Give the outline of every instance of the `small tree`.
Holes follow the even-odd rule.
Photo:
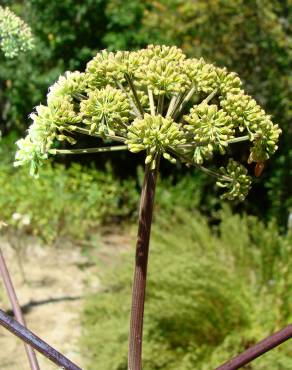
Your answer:
[[[129,370],[141,370],[143,320],[149,243],[156,183],[160,160],[164,158],[172,163],[179,161],[203,171],[217,179],[217,185],[225,190],[222,198],[244,200],[251,186],[251,179],[246,168],[231,158],[233,144],[245,141],[249,142],[249,163],[256,162],[255,173],[258,177],[263,169],[263,163],[276,151],[278,138],[281,131],[255,101],[243,91],[239,77],[234,73],[207,63],[202,59],[187,59],[180,49],[173,47],[151,45],[139,51],[110,53],[104,50],[89,62],[85,72],[67,72],[48,90],[47,105],[39,105],[31,116],[33,122],[29,128],[27,137],[17,142],[16,166],[30,164],[30,174],[37,177],[40,165],[51,155],[61,154],[94,153],[127,149],[133,153],[145,151],[145,175],[141,194],[130,325],[128,366]],[[123,145],[106,146],[83,149],[60,149],[60,140],[75,145],[78,140],[77,134],[84,134],[102,139],[105,144],[115,140]],[[202,165],[211,159],[215,153],[229,157],[226,167],[220,167],[217,172]]]

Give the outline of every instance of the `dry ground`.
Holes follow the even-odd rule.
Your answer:
[[[108,254],[129,247],[132,243],[129,236],[121,234],[103,235],[98,243],[99,247],[93,252],[84,255],[78,247],[67,246],[60,248],[43,247],[31,242],[27,247],[23,259],[23,263],[27,282],[24,282],[18,265],[15,261],[15,252],[9,245],[2,240],[1,247],[7,261],[20,302],[25,311],[27,326],[40,337],[84,369],[85,361],[80,350],[79,341],[81,333],[80,316],[86,294],[99,290],[100,286],[98,276],[98,270],[94,261],[95,257],[107,264]],[[0,327],[0,370],[29,370],[22,342]],[[41,355],[37,355],[42,370],[51,370],[58,368]],[[0,295],[0,307],[5,310],[10,310],[9,302],[4,297],[3,289]]]

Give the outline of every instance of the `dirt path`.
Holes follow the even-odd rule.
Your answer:
[[[34,242],[28,243],[23,258],[23,264],[27,282],[24,281],[15,257],[15,251],[4,241],[0,239],[1,248],[10,270],[20,303],[23,308],[28,327],[35,333],[82,368],[85,369],[85,361],[80,351],[79,343],[81,332],[80,316],[86,295],[101,289],[98,277],[98,270],[95,263],[97,259],[105,264],[109,264],[113,256],[117,257],[120,251],[130,248],[133,244],[135,236],[130,230],[124,231],[112,228],[104,231],[103,235],[95,240],[95,247],[86,254],[82,253],[80,248],[69,245],[62,248],[42,247]],[[0,326],[0,370],[29,370],[25,353],[22,342]],[[38,359],[42,370],[53,370],[58,368],[44,357],[38,354]],[[3,290],[0,278],[0,307],[7,311],[11,308]]]
[[[8,245],[1,242],[1,247],[10,269],[20,302],[24,309],[28,327],[39,336],[84,369],[84,363],[79,348],[79,342],[81,332],[80,315],[86,293],[99,290],[99,282],[95,265],[89,258],[82,255],[80,249],[76,247],[72,248],[57,249],[48,247],[44,248],[34,244],[27,247],[24,259],[24,267],[28,283],[24,283],[15,259],[15,253]],[[0,327],[0,370],[29,370],[22,343],[15,337]],[[39,362],[42,369],[47,370],[57,369],[57,367],[42,356],[38,355]],[[0,307],[5,310],[11,309],[8,302],[0,293]]]

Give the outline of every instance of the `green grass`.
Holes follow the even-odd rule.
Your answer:
[[[143,370],[210,370],[261,339],[291,322],[292,316],[292,298],[290,293],[292,281],[291,256],[291,240],[284,236],[280,236],[274,223],[265,226],[253,217],[232,215],[228,208],[222,209],[217,227],[210,228],[206,219],[199,214],[177,208],[173,213],[159,211],[154,224],[151,247],[145,318],[143,360]],[[127,370],[127,343],[133,257],[134,250],[122,254],[122,260],[109,271],[109,266],[100,267],[104,291],[90,297],[86,303],[83,316],[83,335],[82,342],[85,356],[89,359],[88,370]],[[252,363],[250,369],[262,370],[266,369],[277,370],[292,368],[291,343],[286,343]]]

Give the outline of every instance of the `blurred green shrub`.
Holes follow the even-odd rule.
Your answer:
[[[0,123],[4,134],[16,126],[20,131],[27,127],[28,122],[27,117],[33,106],[42,102],[49,85],[64,71],[83,68],[85,64],[95,53],[97,49],[135,49],[152,42],[174,44],[181,47],[189,56],[202,56],[239,73],[241,78],[246,81],[244,88],[260,102],[284,130],[279,147],[279,153],[267,167],[259,184],[254,187],[245,205],[245,209],[266,217],[274,216],[282,225],[286,224],[289,208],[292,204],[291,183],[292,172],[291,137],[291,90],[292,82],[290,68],[292,57],[292,45],[291,30],[292,4],[291,0],[276,1],[260,0],[256,1],[206,0],[148,0],[143,2],[136,0],[86,0],[81,3],[73,0],[63,1],[30,0],[20,1],[3,0],[3,4],[8,6],[30,24],[36,39],[35,48],[30,55],[22,56],[5,64],[0,62]],[[121,156],[123,167],[129,172],[134,166],[128,164],[129,160]],[[213,188],[209,186],[203,190],[212,195]]]
[[[275,222],[265,225],[253,217],[232,215],[229,209],[225,207],[219,216],[220,222],[215,231],[210,229],[206,219],[196,212],[191,213],[177,207],[175,212],[168,213],[160,210],[155,222],[150,255],[149,276],[145,317],[143,369],[148,370],[210,370],[274,331],[286,325],[291,321],[292,303],[289,287],[292,283],[291,260],[290,256],[292,240],[278,234]],[[119,265],[115,264],[111,272],[106,272],[104,267],[100,267],[103,284],[103,291],[91,297],[86,304],[83,316],[84,335],[82,340],[86,357],[91,357],[87,369],[127,370],[127,357],[128,321],[131,291],[132,265],[133,253],[125,252]],[[265,355],[251,364],[250,369],[264,370],[268,368],[274,370],[291,369],[292,363],[287,343]]]
[[[25,232],[42,238],[44,242],[51,243],[62,237],[83,240],[89,237],[92,229],[102,224],[129,217],[137,210],[138,195],[134,180],[117,180],[110,169],[106,171],[99,171],[94,168],[85,168],[76,163],[67,168],[63,165],[59,164],[42,169],[42,176],[36,180],[32,179],[24,170],[15,170],[10,164],[0,163],[0,197],[1,219],[9,225],[18,227],[18,220],[17,215],[27,216],[30,222],[24,227]]]
[[[81,241],[90,237],[90,233],[98,226],[121,221],[131,221],[137,214],[139,203],[139,191],[142,185],[143,177],[143,167],[138,167],[137,177],[131,177],[127,176],[123,179],[117,177],[109,164],[103,170],[99,170],[92,166],[87,166],[72,162],[70,166],[55,163],[41,168],[42,175],[37,180],[30,177],[26,171],[20,168],[16,168],[12,165],[15,149],[17,134],[13,133],[0,141],[0,220],[5,222],[11,227],[2,229],[17,238],[24,234],[35,235],[47,243],[52,243],[61,238],[70,238]],[[193,210],[204,205],[210,209],[214,209],[219,203],[216,197],[204,194],[204,187],[209,180],[204,174],[186,174],[183,178],[174,179],[173,177],[159,178],[157,189],[157,197],[156,206],[157,210],[164,209],[170,213],[179,205],[189,210]]]

